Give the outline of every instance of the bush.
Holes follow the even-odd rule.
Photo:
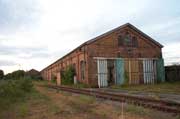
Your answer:
[[[20,96],[22,96],[23,91],[21,90],[19,90],[19,88],[18,83],[17,85],[15,81],[10,81],[12,80],[5,82],[0,86],[0,93],[1,97],[0,98],[11,100],[15,101],[14,100],[14,99]]]
[[[0,70],[0,80],[3,79],[4,75],[4,71],[2,70]]]
[[[29,78],[22,78],[16,82],[20,84],[17,85],[19,85],[19,89],[23,90],[24,92],[28,92],[32,91],[33,87],[33,84],[31,79]]]
[[[63,72],[61,72],[62,80],[61,81],[63,82],[60,82],[64,85],[72,85],[74,83],[74,79],[75,71],[73,67],[71,66],[70,66]]]
[[[33,90],[33,85],[31,80],[26,78],[21,78],[18,80],[2,80],[0,83],[0,109],[2,109],[20,100],[23,100],[28,94],[29,93]]]

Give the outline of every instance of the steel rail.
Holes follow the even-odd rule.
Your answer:
[[[126,102],[126,103],[144,107],[147,108],[155,109],[160,111],[172,113],[176,114],[180,114],[180,103],[172,102],[163,100],[159,100],[145,97],[135,96],[124,94],[117,93],[119,94],[117,94],[104,91],[100,91],[87,89],[82,89],[69,87],[63,86],[47,85],[45,86],[51,88],[55,89],[69,92],[74,93],[83,94],[91,96],[96,96],[94,97],[101,98],[116,101],[122,102]]]

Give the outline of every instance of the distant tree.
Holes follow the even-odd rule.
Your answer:
[[[4,75],[4,71],[2,70],[0,70],[0,80],[3,79]]]
[[[12,79],[12,75],[13,74],[9,73],[5,75],[4,78],[5,80],[10,79]]]
[[[25,75],[25,71],[23,70],[19,70],[12,72],[12,74],[14,78],[14,79],[18,79],[24,77]]]
[[[25,71],[21,70],[16,70],[18,71],[15,71],[11,73],[6,74],[4,78],[5,79],[16,79],[14,80],[19,79],[25,76]]]

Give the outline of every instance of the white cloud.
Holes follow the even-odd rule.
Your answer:
[[[171,43],[167,45],[163,48],[163,54],[165,61],[165,65],[170,65],[176,63],[180,63],[180,51],[179,53],[180,49],[180,42],[175,42],[177,43]]]
[[[24,49],[16,55],[10,55],[6,54],[0,55],[2,58],[2,56],[6,59],[10,59],[13,61],[19,61],[16,63],[21,64],[21,68],[26,70],[31,68],[35,68],[40,70],[53,62],[84,42],[109,30],[125,23],[130,22],[143,29],[140,30],[148,31],[144,33],[149,33],[158,40],[163,37],[166,37],[163,35],[158,35],[157,32],[163,34],[164,29],[171,27],[172,28],[179,23],[179,18],[169,21],[167,25],[165,20],[161,23],[151,22],[157,20],[154,16],[154,20],[148,18],[149,14],[145,13],[152,10],[150,5],[152,5],[152,1],[148,0],[140,0],[136,1],[128,0],[125,1],[121,0],[69,0],[37,0],[32,3],[29,1],[31,3],[26,4],[20,0],[15,4],[11,0],[8,0],[10,5],[11,1],[16,7],[11,8],[13,9],[17,9],[14,17],[17,16],[20,21],[12,28],[8,26],[6,30],[12,31],[9,33],[0,33],[0,46],[14,47],[14,49],[20,48]],[[37,49],[37,53],[34,51],[30,53],[27,53],[28,48],[38,48],[39,47],[44,51],[40,51]],[[15,66],[9,67],[0,67],[8,72],[14,70]],[[22,19],[24,20],[29,15],[31,15],[30,19],[32,18],[34,20],[27,20],[30,22],[23,22],[23,24],[20,24]],[[176,38],[178,36],[177,30],[169,30],[167,34],[176,34]],[[170,46],[164,48],[167,53]],[[157,10],[158,6],[153,8]],[[37,57],[38,54],[42,57]],[[16,69],[20,67],[17,65]],[[11,32],[15,29],[17,29],[13,32]],[[167,57],[166,53],[164,57]],[[25,5],[26,7],[21,6]]]

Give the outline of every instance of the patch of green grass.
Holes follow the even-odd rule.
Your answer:
[[[33,80],[33,84],[36,85],[44,86],[50,84],[48,83],[52,83],[50,81],[46,80]]]
[[[177,117],[176,115],[176,119],[180,119],[180,118],[179,114]]]
[[[22,78],[24,79],[12,80],[7,80],[2,82],[4,83],[0,83],[0,118],[6,118],[6,116],[10,114],[7,113],[13,113],[14,116],[18,118],[25,118],[28,114],[30,109],[35,106],[40,105],[46,104],[50,99],[47,96],[40,93],[36,90],[35,89],[31,80],[32,79],[26,79]],[[28,103],[30,102],[31,104]]]
[[[132,105],[127,105],[127,107],[125,109],[126,112],[130,113],[144,116],[149,114],[149,111],[146,109],[145,108]]]
[[[92,111],[93,105],[91,104],[93,104],[95,100],[94,101],[93,97],[82,95],[77,95],[73,98],[68,98],[68,102],[67,104],[71,109],[73,113],[91,113],[89,114],[93,113]]]
[[[91,104],[95,102],[96,101],[94,97],[90,96],[83,95],[79,95],[78,98],[78,100],[82,103]]]
[[[46,108],[43,107],[52,107],[50,98],[45,95],[40,93],[34,88],[33,90],[25,95],[24,94],[24,98],[20,98],[19,96],[19,101],[13,102],[8,102],[8,106],[6,106],[6,110],[4,110],[0,111],[0,119],[2,118],[3,119],[7,117],[12,118],[10,117],[17,119],[15,118],[20,119],[24,119],[30,115],[31,115],[34,109],[36,110],[36,107],[39,111],[39,107],[43,106],[42,107],[43,110],[43,108],[46,109]],[[49,112],[51,113],[55,113],[55,109],[52,109],[53,110]],[[3,101],[5,100],[4,98]],[[0,108],[2,108],[1,106]],[[9,114],[10,112],[10,116]]]
[[[28,113],[28,105],[26,103],[22,103],[24,104],[21,104],[18,110],[18,115],[21,117],[25,117]]]
[[[39,100],[50,101],[50,98],[45,95],[40,93],[36,90],[33,90],[35,91],[31,91],[33,92],[31,93],[29,98],[33,98],[35,101],[36,99]]]
[[[58,114],[62,112],[61,111],[59,107],[55,105],[50,105],[49,110],[51,112],[54,114]]]

